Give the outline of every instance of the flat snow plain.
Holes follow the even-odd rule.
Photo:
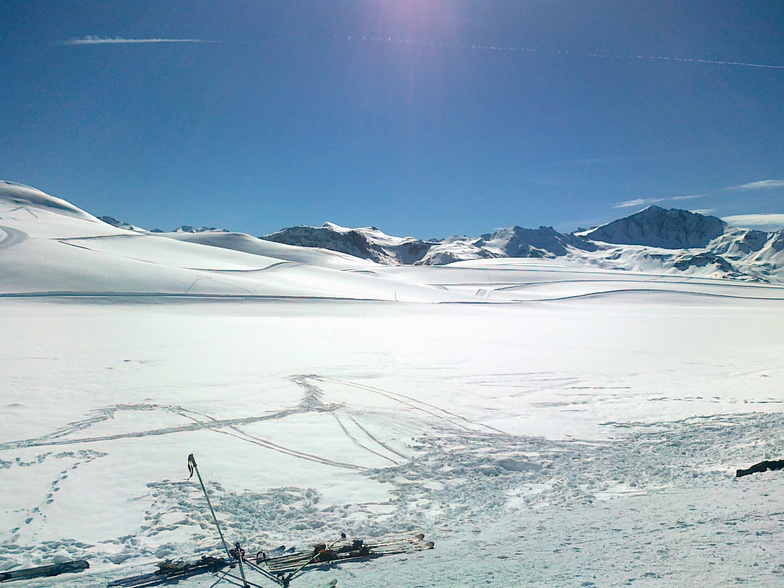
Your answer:
[[[0,190],[0,371],[4,382],[0,409],[0,570],[75,558],[90,559],[90,571],[19,586],[104,586],[111,580],[152,570],[156,561],[219,554],[219,542],[197,482],[187,480],[186,457],[194,452],[227,537],[253,550],[329,541],[344,531],[351,537],[376,538],[423,532],[436,542],[436,550],[307,573],[293,586],[322,586],[334,577],[342,587],[565,586],[784,586],[784,490],[780,471],[735,479],[734,470],[765,459],[784,459],[784,288],[703,278],[621,272],[541,260],[502,260],[426,268],[385,268],[333,254],[216,235],[209,244],[172,236],[127,233],[32,189],[9,185]],[[181,585],[209,587],[215,579],[203,576]]]

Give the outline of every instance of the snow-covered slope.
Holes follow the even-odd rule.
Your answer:
[[[152,294],[195,297],[202,296],[311,297],[435,301],[449,299],[449,294],[426,286],[415,286],[361,273],[367,263],[330,252],[293,248],[266,242],[247,236],[221,232],[179,232],[163,234],[121,228],[108,224],[61,200],[29,187],[5,182],[0,185],[0,272],[3,276],[0,295],[117,296],[125,297]],[[30,260],[36,260],[33,269]]]
[[[221,554],[221,544],[197,481],[187,478],[186,457],[194,453],[228,542],[240,541],[250,554],[283,544],[300,548],[347,533],[352,538],[400,537],[421,531],[436,542],[435,550],[308,573],[292,582],[292,588],[315,588],[335,579],[342,588],[502,586],[550,587],[781,586],[784,527],[782,471],[736,479],[733,472],[764,459],[783,459],[784,286],[699,277],[704,268],[661,269],[676,257],[701,251],[604,244],[586,251],[547,232],[507,231],[490,240],[495,256],[437,266],[383,265],[323,250],[286,246],[226,232],[152,234],[112,226],[61,201],[26,187],[0,183],[0,493],[0,571],[83,558],[91,565],[82,573],[19,583],[20,588],[105,587],[109,581],[154,570],[156,562]],[[737,267],[765,263],[784,250],[784,236],[726,232],[712,243]],[[505,257],[516,240],[542,251],[561,243],[567,254],[519,258]],[[492,249],[458,237],[450,244],[467,255]],[[210,575],[179,583],[194,588],[217,586]],[[621,261],[635,271],[612,269]]]
[[[375,267],[374,263],[354,256],[327,249],[317,249],[287,245],[257,238],[243,233],[234,233],[223,231],[215,231],[185,232],[180,231],[173,233],[161,233],[165,236],[180,241],[243,252],[295,263],[336,269],[355,270]]]
[[[99,223],[98,219],[76,207],[66,201],[44,193],[32,187],[0,179],[0,197],[7,212],[18,212],[23,216],[25,211],[34,216],[34,209],[43,210],[85,221]]]
[[[484,235],[476,242],[477,246],[489,248],[502,252],[503,256],[512,257],[558,257],[567,255],[569,248],[588,251],[593,251],[598,248],[592,243],[569,234],[562,234],[550,227],[541,227],[535,230],[522,228],[516,226],[510,229],[502,229],[492,234]]]

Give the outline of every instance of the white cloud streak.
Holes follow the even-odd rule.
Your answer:
[[[613,206],[613,208],[626,208],[648,206],[661,202],[672,201],[690,200],[692,199],[701,198],[707,194],[696,194],[694,195],[688,195],[672,197],[656,198],[643,198],[635,199],[619,203]]]
[[[612,207],[615,208],[626,208],[647,206],[653,204],[660,202],[664,200],[663,198],[640,198],[622,202],[617,204]]]
[[[772,180],[765,180],[757,181],[735,186],[724,188],[724,190],[739,190],[743,191],[750,190],[773,189],[778,188],[784,188],[784,180],[770,179]]]
[[[726,216],[721,219],[733,226],[744,228],[751,228],[772,230],[784,228],[784,214],[774,213],[769,214],[750,214]]]
[[[613,209],[624,208],[641,207],[668,201],[679,201],[700,198],[725,192],[744,191],[751,191],[777,189],[784,189],[784,180],[778,179],[767,179],[718,189],[708,193],[670,197],[654,198],[639,198],[621,202],[612,206]]]
[[[668,200],[677,201],[686,200],[690,200],[700,198],[701,198],[708,195],[704,193],[700,194],[696,194],[679,196],[668,198]]]
[[[89,35],[81,38],[73,38],[63,42],[62,45],[71,46],[96,45],[117,44],[144,44],[167,43],[206,43],[211,44],[224,43],[221,41],[202,39],[176,38],[142,38],[138,39],[116,37],[114,38],[100,37],[93,35]]]

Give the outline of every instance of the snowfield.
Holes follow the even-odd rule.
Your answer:
[[[188,479],[186,457],[194,453],[228,540],[242,541],[249,551],[329,541],[345,531],[350,537],[377,538],[425,532],[436,550],[310,572],[291,585],[309,588],[337,579],[341,587],[559,586],[784,586],[784,488],[781,471],[734,478],[735,470],[765,459],[784,459],[784,286],[682,274],[611,270],[597,263],[534,259],[479,260],[442,266],[387,267],[334,252],[287,246],[229,233],[153,234],[110,226],[69,204],[27,187],[2,182],[0,190],[0,367],[4,383],[0,406],[0,571],[84,557],[92,567],[80,574],[23,582],[19,586],[105,586],[109,581],[152,570],[156,561],[218,555],[221,547],[197,482]],[[182,581],[181,586],[208,587],[215,581],[209,576]],[[640,249],[628,245],[617,253],[633,259]]]

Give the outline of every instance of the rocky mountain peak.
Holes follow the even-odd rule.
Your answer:
[[[584,237],[593,240],[617,244],[636,245],[673,249],[704,247],[712,240],[722,235],[727,225],[719,218],[677,209],[666,209],[656,206],[651,206],[628,217],[617,220],[583,233]]]

